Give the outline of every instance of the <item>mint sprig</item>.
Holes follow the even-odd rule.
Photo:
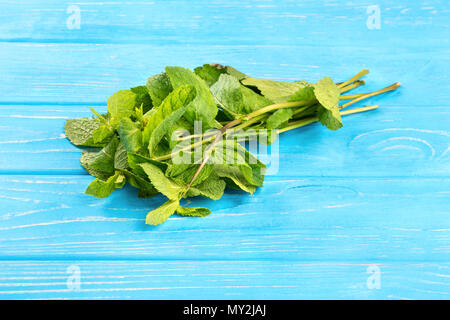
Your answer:
[[[80,160],[83,167],[95,178],[87,188],[86,193],[99,198],[107,197],[116,189],[121,188],[127,183],[139,190],[138,197],[151,197],[159,193],[168,198],[167,202],[148,213],[145,223],[155,225],[163,223],[173,214],[195,217],[204,217],[212,212],[206,208],[185,206],[183,199],[200,195],[215,200],[220,199],[227,187],[239,189],[252,194],[259,187],[263,187],[265,165],[243,147],[240,143],[263,133],[268,137],[313,123],[318,121],[331,130],[337,130],[343,126],[341,116],[372,110],[379,106],[371,106],[342,110],[364,99],[396,89],[401,85],[397,83],[380,90],[363,94],[343,94],[365,83],[360,78],[369,72],[364,69],[345,82],[336,83],[328,76],[315,83],[305,81],[283,82],[250,77],[232,67],[206,63],[193,71],[179,67],[166,67],[165,72],[149,77],[147,84],[116,92],[107,101],[107,114],[100,114],[91,108],[94,117],[68,120],[65,125],[66,136],[75,145],[83,147],[97,147],[101,150],[84,152]],[[272,137],[266,143],[274,142]]]

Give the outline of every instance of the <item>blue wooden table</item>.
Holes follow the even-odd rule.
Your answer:
[[[195,1],[187,0],[122,2],[27,0],[19,2],[0,0],[0,298],[7,299],[264,299],[318,299],[446,299],[450,298],[450,8],[447,0],[408,1],[404,0],[346,1],[282,1],[260,0]],[[344,118],[344,128],[334,133],[317,124],[281,135],[279,174],[268,176],[265,185],[252,196],[230,191],[219,201],[193,200],[212,209],[213,214],[203,219],[175,217],[157,228],[143,224],[147,212],[164,201],[162,197],[138,199],[132,187],[115,192],[110,198],[99,200],[82,193],[92,178],[79,165],[80,150],[69,143],[63,134],[64,120],[91,115],[87,105],[104,112],[106,99],[116,91],[145,83],[146,78],[170,64],[191,67],[210,62],[230,64],[252,76],[288,80],[305,79],[314,81],[329,74],[335,81],[344,81],[363,68],[371,69],[366,86],[355,92],[373,91],[399,80],[403,85],[398,91],[368,101],[361,105],[380,104],[380,110]]]

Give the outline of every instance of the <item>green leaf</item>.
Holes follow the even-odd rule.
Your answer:
[[[227,66],[225,67],[227,74],[228,74],[232,76],[238,80],[241,80],[247,77],[247,75],[241,72],[233,67],[229,66]]]
[[[208,178],[201,183],[189,189],[187,195],[190,196],[199,196],[199,195],[207,197],[214,200],[219,200],[223,194],[226,186],[226,183],[218,177],[218,175],[213,172],[208,176]]]
[[[307,100],[311,100],[315,101],[316,99],[314,91],[314,86],[307,84],[306,85],[300,88],[289,97],[288,101],[296,101]]]
[[[246,180],[251,184],[255,186],[263,186],[264,174],[266,166],[239,143],[231,138],[218,142],[210,159],[212,163],[217,164],[234,165],[238,166]]]
[[[109,125],[110,124],[105,123],[103,124],[102,124],[96,129],[93,132],[92,138],[95,143],[101,143],[105,141],[108,141],[114,136],[114,132]]]
[[[74,145],[81,146],[86,146],[95,147],[104,146],[104,144],[94,142],[93,136],[93,132],[100,126],[100,122],[98,119],[90,118],[78,118],[80,119],[67,120],[64,127],[66,136]]]
[[[127,152],[133,153],[137,153],[141,149],[143,144],[142,139],[142,132],[139,124],[134,122],[129,118],[122,118],[119,125],[118,133],[123,144]]]
[[[331,110],[325,108],[321,106],[320,106],[318,110],[318,116],[319,120],[323,125],[332,130],[337,130],[343,126],[341,120],[341,116],[338,108],[335,108]]]
[[[226,74],[222,74],[217,82],[211,87],[211,91],[224,110],[225,111],[231,113],[232,116],[247,114],[268,105],[273,103],[269,100],[240,84],[238,80],[232,76]]]
[[[137,174],[141,178],[149,180],[147,175],[140,165],[141,164],[145,163],[149,163],[155,166],[156,166],[164,172],[167,168],[167,164],[162,162],[159,162],[138,154],[128,153],[128,163],[130,168],[132,169],[133,173]]]
[[[127,152],[122,142],[120,141],[117,147],[114,157],[114,168],[119,170],[123,170],[128,168],[128,161]]]
[[[169,94],[173,89],[172,85],[167,74],[165,73],[162,73],[149,77],[146,84],[153,106],[155,107],[159,106],[162,102]]]
[[[140,108],[142,105],[143,111],[144,113],[148,112],[152,107],[152,102],[150,97],[149,92],[146,86],[139,86],[129,89],[136,95],[135,102],[135,108]]]
[[[176,183],[171,179],[165,176],[162,170],[156,166],[150,163],[143,163],[139,164],[147,175],[153,185],[156,189],[167,197],[172,200],[179,200],[185,191],[185,187],[180,185]]]
[[[325,77],[317,82],[317,83],[314,87],[314,93],[317,99],[322,106],[328,110],[332,110],[337,108],[340,100],[340,90],[337,86],[331,79],[330,77]]]
[[[267,129],[274,129],[278,128],[292,117],[294,112],[292,108],[285,108],[283,109],[279,109],[269,116],[266,122],[266,125]]]
[[[269,116],[266,122],[266,129],[274,129],[278,128],[288,121],[293,116],[294,108],[285,108],[283,109],[279,109]],[[314,87],[306,83],[305,82],[305,86],[301,87],[294,93],[289,97],[288,101],[300,101],[307,100],[316,101],[316,98],[314,94]]]
[[[106,180],[110,176],[114,174],[115,169],[114,164],[115,155],[119,142],[117,138],[114,138],[101,150],[98,152],[87,152],[83,153],[80,161],[83,167],[92,175],[98,178]]]
[[[155,111],[149,116],[143,132],[143,144],[148,146],[148,149],[151,156],[155,155],[155,150],[156,152],[159,143],[164,136],[174,124],[177,121],[181,118],[195,97],[195,91],[194,86],[189,85],[179,87],[169,94],[159,107],[155,108]]]
[[[174,214],[179,205],[179,201],[177,200],[170,200],[165,203],[159,207],[152,211],[147,214],[146,220],[146,224],[153,225],[157,225],[161,224],[167,220],[172,214]]]
[[[225,66],[218,64],[205,64],[201,66],[194,69],[194,72],[206,82],[211,87],[219,78],[221,74],[227,74],[234,77],[238,80],[248,77],[246,75],[234,68],[230,66]]]
[[[205,81],[208,85],[209,86],[213,85],[219,78],[221,74],[226,73],[227,71],[225,67],[219,65],[209,64],[205,64],[202,66],[198,67],[194,69],[195,74],[196,74]]]
[[[159,193],[154,187],[148,180],[143,178],[137,174],[131,171],[125,170],[122,171],[126,178],[128,183],[132,186],[141,189],[138,191],[142,194],[145,193],[145,197],[151,197],[156,195]]]
[[[187,109],[184,117],[191,122],[197,121],[201,121],[203,131],[216,126],[215,120],[218,110],[217,106],[207,84],[198,76],[188,69],[177,67],[166,67],[166,72],[170,79],[171,84],[174,88],[178,88],[187,84],[193,85],[196,90],[196,96]]]
[[[123,117],[129,117],[135,109],[136,101],[136,94],[129,90],[120,90],[112,95],[107,101],[107,109],[110,116],[110,123],[113,125],[118,124]]]
[[[247,77],[241,81],[245,86],[256,87],[260,91],[263,96],[272,101],[276,103],[286,102],[294,94],[301,88],[305,87],[306,82],[302,81],[294,82],[286,82],[269,80]]]
[[[180,215],[184,216],[199,217],[204,217],[208,216],[211,212],[208,208],[198,207],[186,207],[178,206],[178,209],[177,207],[176,212]]]
[[[86,194],[94,196],[98,198],[105,198],[109,196],[115,189],[124,187],[125,181],[125,177],[121,173],[117,171],[114,175],[110,177],[105,181],[97,179],[93,180],[89,185],[85,192]]]
[[[219,177],[226,178],[230,179],[236,186],[245,191],[252,194],[256,191],[256,187],[249,183],[243,174],[238,166],[233,165],[216,164],[214,167],[214,171]]]
[[[167,169],[165,175],[176,181],[180,184],[189,184],[200,165],[198,164],[186,164],[183,163],[179,164],[169,164]],[[195,186],[199,184],[209,177],[213,169],[212,165],[206,164],[202,169],[191,186]]]

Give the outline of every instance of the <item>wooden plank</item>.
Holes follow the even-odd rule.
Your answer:
[[[333,1],[319,2],[311,0],[305,1],[284,1],[280,2],[266,1],[231,0],[227,1],[163,1],[129,2],[101,2],[90,0],[77,3],[62,3],[56,0],[37,1],[33,0],[21,1],[20,7],[13,2],[0,3],[0,21],[6,21],[0,27],[0,40],[5,41],[39,42],[129,43],[176,44],[186,43],[193,44],[281,44],[301,43],[307,45],[315,45],[322,42],[327,44],[331,47],[352,45],[356,41],[367,46],[383,46],[391,48],[398,46],[400,40],[403,46],[422,48],[430,44],[435,47],[446,45],[442,40],[446,39],[449,31],[448,12],[445,1],[431,0],[426,3],[418,2],[389,0],[348,2]],[[366,26],[368,18],[367,8],[375,4],[380,8],[381,30],[371,30]],[[74,16],[74,11],[67,12],[71,6],[80,10],[80,24],[76,26],[69,16]]]
[[[448,299],[450,292],[449,287],[450,263],[402,263],[361,261],[352,263],[339,261],[331,262],[262,261],[258,260],[230,261],[109,261],[85,261],[81,260],[45,261],[0,261],[0,299],[194,299]],[[374,272],[379,272],[379,288],[368,277],[374,277]],[[73,281],[79,276],[80,282],[79,289]]]
[[[151,199],[138,199],[134,188],[117,191],[107,199],[97,199],[82,193],[91,179],[87,176],[0,176],[1,195],[0,259],[154,259],[243,260],[247,259],[319,261],[398,261],[447,262],[450,258],[450,226],[448,202],[450,189],[450,178],[315,178],[275,180],[271,179],[253,196],[230,190],[219,202],[196,198],[188,201],[188,205],[209,207],[213,212],[208,218],[189,218],[174,216],[162,225],[154,227],[143,224],[147,212],[165,201],[161,195]]]
[[[450,112],[448,107],[429,107],[413,108],[388,106],[368,113],[344,117],[344,128],[336,132],[330,131],[318,124],[284,133],[277,139],[279,153],[278,170],[271,171],[271,175],[296,177],[313,176],[448,176],[450,164]],[[73,146],[64,136],[63,126],[66,119],[91,116],[90,110],[84,106],[58,105],[31,106],[13,105],[0,107],[0,172],[6,174],[86,174],[79,162],[81,150]],[[272,156],[261,160],[272,161],[274,170],[276,166],[276,151]],[[98,111],[102,112],[106,110],[104,106],[97,106]],[[389,95],[380,97],[380,100],[389,100]]]
[[[394,49],[381,46],[365,47],[358,44],[330,49],[328,45],[247,45],[186,45],[84,44],[50,43],[46,44],[24,43],[0,43],[0,73],[4,79],[0,84],[0,102],[18,104],[26,102],[34,104],[44,102],[74,104],[104,104],[108,97],[118,90],[144,84],[149,76],[161,72],[166,65],[177,65],[192,68],[202,64],[214,62],[232,65],[249,75],[272,79],[295,80],[303,79],[315,81],[325,76],[330,76],[337,81],[346,80],[363,68],[372,69],[365,90],[372,91],[399,81],[403,83],[401,90],[391,95],[389,99],[382,99],[384,105],[416,107],[431,106],[447,106],[450,98],[450,91],[446,90],[450,77],[450,56],[447,48],[441,49],[434,47],[421,51],[399,46]]]

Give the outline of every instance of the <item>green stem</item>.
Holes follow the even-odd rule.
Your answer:
[[[342,95],[340,96],[340,100],[350,100],[358,98],[361,96],[365,95],[367,93],[363,93],[359,94],[347,95]]]
[[[243,120],[247,120],[247,121],[255,117],[268,112],[279,109],[296,107],[300,107],[309,105],[315,102],[317,100],[300,100],[302,101],[287,102],[274,104],[264,107],[253,112],[244,117],[243,116]]]
[[[365,81],[363,80],[357,80],[351,84],[340,89],[340,92],[343,93],[344,93],[353,89],[360,86],[365,84]]]
[[[367,74],[369,73],[369,70],[365,69],[363,69],[354,76],[348,80],[336,86],[340,87],[338,88],[342,88],[355,81]]]
[[[395,90],[402,85],[398,82],[394,83],[394,84],[380,90],[379,90],[369,93],[364,94],[360,96],[355,99],[348,102],[340,106],[340,110],[341,109],[345,108],[355,103],[367,98],[371,97],[387,92]]]
[[[318,121],[318,116],[313,116],[315,117],[310,117],[299,120],[291,123],[287,126],[283,128],[278,130],[277,133],[281,133],[284,132],[313,123]],[[364,112],[376,109],[378,108],[378,105],[372,105],[374,106],[369,106],[343,111],[341,113],[343,116],[352,114],[357,113]]]

